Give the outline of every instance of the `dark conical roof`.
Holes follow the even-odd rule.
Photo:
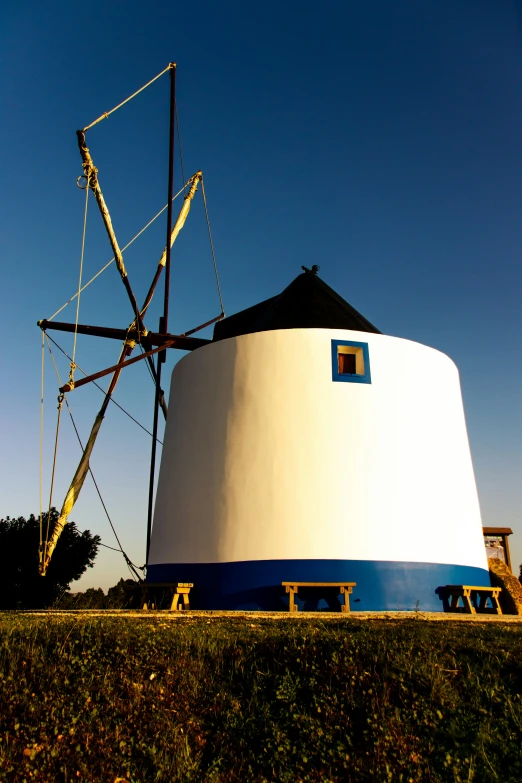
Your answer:
[[[264,331],[298,328],[314,328],[343,329],[376,333],[381,332],[313,272],[305,272],[297,277],[282,293],[216,323],[213,337],[215,341],[240,335]]]

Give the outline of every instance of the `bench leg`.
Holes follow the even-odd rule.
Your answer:
[[[179,595],[177,591],[176,591],[173,596],[172,602],[170,607],[171,611],[175,611],[179,610],[178,603],[180,595]]]
[[[183,593],[183,609],[186,610],[190,610],[189,595],[188,593]]]
[[[351,588],[341,587],[341,593],[344,594],[344,603],[341,607],[341,611],[344,613],[350,613],[350,602],[349,597],[351,592]]]
[[[471,601],[471,599],[469,591],[465,591],[464,593],[463,600],[465,609],[465,613],[476,614],[476,610]]]
[[[297,592],[297,588],[295,588],[291,586],[288,587],[289,597],[289,611],[290,613],[298,611],[298,607],[295,603],[294,597]]]
[[[493,606],[494,609],[496,609],[496,613],[501,615],[503,614],[498,598],[498,593],[497,595],[496,593],[492,595],[491,599]]]

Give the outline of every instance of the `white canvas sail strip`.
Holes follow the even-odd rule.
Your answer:
[[[172,247],[176,238],[184,225],[190,210],[191,202],[196,192],[198,184],[202,176],[202,172],[198,171],[192,179],[191,187],[186,196],[178,217],[171,233],[170,242],[170,247]],[[167,249],[166,246],[159,262],[160,266],[165,266],[166,262]]]
[[[63,528],[80,492],[89,469],[89,463],[91,454],[102,422],[104,417],[102,411],[97,416],[79,464],[64,501],[60,514],[46,548],[41,572],[44,576]]]

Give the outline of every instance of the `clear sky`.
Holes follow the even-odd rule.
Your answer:
[[[385,333],[422,342],[448,354],[459,366],[470,440],[484,524],[513,527],[512,547],[516,564],[522,562],[521,268],[522,214],[522,8],[516,0],[353,0],[234,2],[230,0],[179,2],[95,0],[89,4],[6,0],[0,13],[2,194],[1,245],[3,322],[1,403],[2,417],[0,515],[26,515],[39,510],[40,318],[49,317],[77,290],[84,196],[74,183],[82,170],[74,132],[120,102],[174,60],[177,64],[178,103],[185,172],[203,169],[226,313],[230,314],[279,292],[307,265],[320,264],[322,278]],[[120,244],[125,244],[167,201],[168,79],[166,75],[140,96],[87,134]],[[136,564],[144,563],[150,437],[113,406],[104,423],[91,464],[125,549]],[[219,305],[199,198],[174,249],[170,329],[181,333],[219,313]],[[130,307],[113,264],[81,297],[80,322],[126,327],[131,319]],[[161,219],[125,255],[129,278],[141,300],[165,243],[165,222]],[[151,427],[153,387],[143,362],[127,370],[114,397],[146,426]],[[89,478],[71,518],[112,546],[115,542]],[[90,201],[83,279],[89,279],[112,255],[94,203]],[[60,507],[80,454],[69,419],[63,418],[54,501]],[[56,413],[57,384],[50,361],[46,361],[44,497],[47,504]],[[77,362],[91,373],[117,361],[118,343],[87,337],[78,340]],[[120,555],[101,549],[96,565],[73,589],[111,585],[128,573]],[[102,397],[96,389],[84,388],[70,394],[70,404],[82,437],[86,438]],[[54,335],[66,351],[72,349],[71,335]],[[170,351],[165,376],[183,354]],[[155,328],[160,309],[151,307],[148,328]],[[67,362],[56,356],[61,375],[67,376]],[[71,304],[59,318],[75,320]]]

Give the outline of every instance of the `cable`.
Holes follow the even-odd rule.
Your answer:
[[[135,573],[139,581],[142,578],[135,572],[135,568],[134,566],[124,551],[108,511],[101,494],[100,490],[93,474],[92,470],[89,465],[89,472],[108,520],[121,552],[131,573]],[[65,397],[65,401],[79,444],[83,451],[83,445],[68,402],[67,397]]]
[[[145,363],[149,372],[149,374],[151,378],[154,385],[155,386],[156,386],[156,382],[150,366],[148,361]],[[144,349],[141,343],[139,343],[139,347],[143,355],[145,353]]]
[[[180,162],[180,166],[182,178],[182,181],[185,182],[184,168],[183,161],[181,140],[178,115],[177,106],[176,102],[175,109],[175,120],[177,132],[178,146]],[[184,184],[183,189],[186,196],[185,186]]]
[[[201,179],[202,193],[204,205],[206,219],[211,251],[213,261],[216,280],[217,286],[221,309],[221,312],[225,315],[223,304],[222,297],[219,280],[215,255],[212,237],[211,232],[204,185],[204,180],[202,175]]]
[[[40,453],[39,470],[39,490],[40,504],[39,527],[39,552],[41,557],[43,552],[43,443],[44,421],[44,377],[45,355],[45,334],[42,329],[41,363],[41,391],[40,414],[40,440],[39,449]]]
[[[89,186],[84,189],[86,194],[85,198],[84,217],[82,237],[79,275],[75,324],[74,336],[69,381],[74,383],[75,358],[77,341],[77,331],[79,319],[79,314],[83,268],[87,222],[89,189]]]
[[[152,437],[152,433],[137,420],[111,396],[110,400],[135,423],[149,435]],[[68,359],[72,359],[57,342],[45,332],[42,329],[42,334],[45,334],[45,338],[51,341]],[[101,391],[105,396],[105,390],[93,380],[92,384]],[[87,377],[87,373],[78,365],[75,366]],[[162,440],[156,439],[162,446],[163,444]]]
[[[111,550],[119,553],[122,550],[107,545],[100,541],[99,544],[99,545]]]
[[[141,577],[137,573],[134,566],[124,551],[109,514],[90,466],[89,471],[108,520],[123,556],[132,574],[134,572],[138,579],[141,580]],[[57,444],[61,409],[64,398],[79,444],[83,452],[84,448],[67,399],[66,395],[60,395],[59,399],[59,415],[57,428],[56,443]],[[61,386],[61,378],[48,340],[47,342],[49,351],[60,386]],[[49,510],[48,521],[48,527],[49,525],[50,511]],[[54,464],[53,466],[53,482],[54,480]],[[52,488],[53,484],[51,484],[51,499],[52,497]],[[57,446],[55,448],[55,461],[56,459],[56,452]],[[47,538],[46,545],[47,547]]]
[[[100,540],[99,545],[103,547],[119,553],[122,551],[118,549],[105,544],[101,541]],[[133,567],[137,569],[144,572],[146,569],[146,565],[140,567],[132,563]]]
[[[55,472],[58,448],[62,406],[63,404],[64,395],[60,394],[58,398],[58,413],[55,440],[52,471],[49,502],[49,508],[47,516],[47,521],[45,542],[43,556],[45,562],[49,536],[50,518],[52,505],[52,499],[54,484]]]
[[[168,71],[176,67],[176,63],[170,63],[165,69],[146,84],[130,96],[108,112],[104,112],[101,116],[89,125],[82,129],[85,132],[104,119],[108,118],[113,113],[135,97]]]
[[[76,293],[60,308],[47,320],[51,321],[82,292],[115,261],[114,257],[104,266]],[[136,239],[138,239],[167,208],[169,204],[166,204],[122,249],[121,250],[122,253],[131,246]],[[186,182],[173,198],[173,201],[181,195],[185,190],[187,183]]]

